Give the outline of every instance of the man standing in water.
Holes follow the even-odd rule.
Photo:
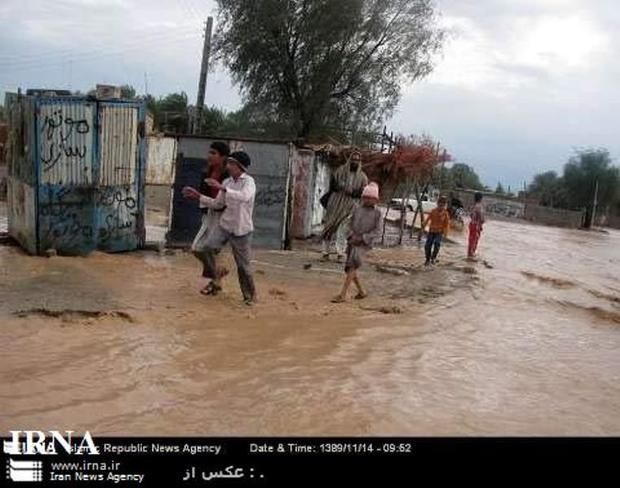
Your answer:
[[[476,261],[476,252],[479,240],[483,227],[484,221],[485,223],[482,201],[483,195],[477,191],[474,196],[474,202],[475,202],[470,214],[468,248],[468,260],[472,261]]]
[[[368,179],[361,167],[361,155],[359,151],[353,151],[350,156],[348,162],[338,168],[330,180],[329,197],[327,203],[322,235],[323,259],[328,261],[331,247],[335,243],[338,260],[342,259],[345,249],[351,215],[355,206],[359,203],[364,188],[368,183]]]
[[[243,151],[231,153],[227,160],[226,168],[230,176],[221,183],[209,177],[206,181],[210,187],[216,188],[219,192],[215,198],[204,195],[191,187],[185,187],[182,192],[186,197],[199,200],[200,204],[209,208],[222,210],[218,224],[208,234],[205,245],[205,274],[212,280],[207,291],[211,294],[217,294],[221,289],[222,272],[216,268],[216,256],[226,243],[230,242],[237,268],[240,287],[246,304],[251,305],[255,300],[255,287],[250,264],[251,239],[254,228],[252,218],[256,189],[254,179],[246,173],[251,163],[250,157]]]
[[[199,189],[200,193],[212,198],[216,198],[219,191],[215,187],[211,187],[206,184],[206,179],[211,178],[216,180],[221,183],[224,179],[228,177],[225,166],[225,161],[230,152],[227,144],[220,141],[216,141],[211,144],[208,157],[208,165],[205,172],[202,174]],[[207,274],[205,250],[206,241],[209,233],[217,224],[222,210],[209,208],[205,206],[201,206],[202,216],[202,221],[201,226],[193,241],[191,248],[194,255],[200,260],[203,265],[202,277],[207,278]],[[200,292],[204,294],[209,294],[209,283]],[[228,270],[222,269],[222,274],[226,274]]]

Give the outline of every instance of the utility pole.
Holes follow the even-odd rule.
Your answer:
[[[213,18],[209,16],[207,19],[206,26],[203,48],[201,67],[197,96],[196,109],[193,127],[193,133],[197,134],[201,123],[204,105],[208,67],[211,45],[211,41]]]

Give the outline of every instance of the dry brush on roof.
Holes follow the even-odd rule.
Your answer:
[[[394,189],[398,186],[407,182],[422,184],[430,180],[434,171],[442,162],[450,160],[450,156],[445,152],[439,152],[435,143],[431,141],[417,143],[410,142],[397,144],[394,149],[389,152],[383,152],[367,150],[361,150],[348,146],[325,146],[321,149],[326,154],[328,163],[334,168],[345,163],[353,152],[357,151],[361,154],[362,166],[370,181],[375,181],[384,189]]]

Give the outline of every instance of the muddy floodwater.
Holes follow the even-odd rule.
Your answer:
[[[328,301],[338,290],[342,277],[339,264],[318,262],[318,252],[308,248],[290,253],[257,251],[254,257],[260,303],[250,309],[242,306],[234,272],[225,280],[226,292],[216,298],[198,295],[198,267],[191,254],[142,252],[108,255],[96,253],[87,258],[27,257],[16,247],[0,246],[0,429],[57,429],[90,430],[93,435],[237,435],[430,435],[449,434],[620,435],[620,232],[586,232],[495,221],[488,224],[481,239],[481,262],[472,265],[462,260],[464,236],[454,234],[455,243],[444,247],[438,266],[424,270],[419,248],[375,250],[362,274],[372,294],[367,300],[334,305]]]

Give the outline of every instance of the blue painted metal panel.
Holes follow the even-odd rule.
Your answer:
[[[36,179],[34,162],[35,158],[35,146],[31,143],[34,139],[36,119],[33,100],[20,97],[14,93],[7,93],[5,97],[5,106],[8,117],[8,128],[7,161],[8,165],[7,184],[8,219],[8,232],[27,251],[34,254],[37,250],[36,222],[37,218],[36,205]]]
[[[70,255],[85,255],[97,248],[95,229],[95,204],[96,186],[93,178],[97,170],[96,145],[96,102],[81,99],[41,98],[37,102],[36,161],[38,180],[37,224],[38,252],[41,253],[48,249],[55,249],[60,253]]]

